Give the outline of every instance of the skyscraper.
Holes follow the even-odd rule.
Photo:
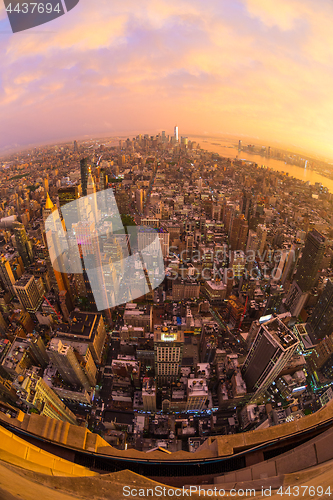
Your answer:
[[[46,201],[45,205],[43,209],[43,219],[44,223],[45,221],[50,214],[56,210],[56,208],[53,203],[50,197],[48,192],[47,191]]]
[[[296,240],[293,244],[289,251],[285,266],[284,267],[282,275],[281,280],[282,285],[284,285],[286,281],[290,281],[291,280],[295,270],[298,260],[300,252],[301,246],[301,240]]]
[[[92,175],[91,168],[92,167],[89,167],[88,172],[87,189],[87,193],[85,194],[89,195],[92,194],[96,192],[96,188],[94,179]]]
[[[229,240],[231,250],[235,251],[240,250],[244,251],[247,240],[248,228],[248,223],[243,214],[233,218],[230,229],[230,233]]]
[[[321,372],[326,378],[333,379],[333,335],[330,335],[319,342],[316,346],[307,360],[308,369],[310,373],[314,378],[317,383],[319,380],[319,376],[318,372]]]
[[[254,392],[252,399],[254,401],[260,399],[289,361],[296,350],[299,342],[293,332],[283,323],[279,317],[275,317],[261,325],[244,363],[242,370],[243,377],[250,392]]]
[[[178,379],[182,358],[184,339],[184,333],[178,329],[176,332],[170,331],[165,327],[157,328],[154,334],[155,371],[157,381],[159,386],[175,381]]]
[[[104,321],[102,315],[98,314],[83,312],[75,312],[71,313],[68,324],[63,323],[59,325],[57,336],[66,345],[73,345],[77,343],[74,350],[83,355],[80,349],[80,344],[87,344],[94,360],[97,364],[101,363],[105,340],[107,335]]]
[[[19,254],[22,259],[24,266],[27,267],[33,263],[33,255],[32,246],[28,238],[25,228],[23,224],[19,222],[14,222],[12,226],[14,232],[16,244]]]
[[[14,286],[15,280],[10,264],[6,257],[2,254],[0,257],[0,279],[5,289],[9,291],[13,294],[15,294]]]
[[[44,293],[44,289],[41,277],[40,279],[35,279],[33,275],[24,274],[19,280],[15,282],[14,287],[17,296],[20,302],[22,307],[31,313],[35,313],[43,302]]]
[[[49,357],[53,364],[57,369],[64,381],[74,386],[81,386],[88,391],[91,390],[91,384],[88,378],[80,364],[71,345],[67,345],[59,339],[55,338],[51,341],[48,353]]]
[[[79,248],[84,279],[91,310],[96,311],[96,304],[94,298],[93,291],[98,289],[100,294],[103,305],[103,309],[109,309],[109,303],[103,271],[99,239],[96,235],[95,223],[86,221],[73,224],[73,227]],[[93,269],[93,272],[87,273],[86,268]]]
[[[41,415],[44,415],[53,419],[62,420],[71,424],[77,424],[76,417],[72,412],[60,399],[50,386],[48,386],[44,380],[33,371],[28,371],[22,383],[17,383],[18,392],[17,393],[19,398],[31,407],[37,409]]]
[[[260,224],[257,226],[258,244],[258,256],[263,256],[263,253],[266,242],[267,234],[267,227],[264,225]]]
[[[5,334],[5,333],[7,329],[7,324],[4,318],[3,317],[2,313],[0,311],[0,333]]]
[[[102,168],[100,169],[99,180],[99,190],[101,191],[105,189],[106,189],[108,181],[108,176],[104,168]]]
[[[47,176],[43,179],[44,187],[45,192],[48,193],[49,189],[49,182],[48,173]]]
[[[318,278],[318,273],[319,267],[326,249],[326,238],[314,229],[307,236],[302,254],[295,277],[296,282],[303,292],[309,291],[315,284]]]
[[[58,189],[58,196],[59,200],[60,208],[69,203],[73,202],[79,198],[79,194],[77,185]],[[79,205],[77,204],[73,203],[66,208],[66,212],[68,215],[66,219],[66,231],[71,231],[72,223],[77,221],[79,216],[78,217]]]
[[[330,280],[328,280],[325,288],[321,295],[319,300],[306,325],[306,328],[313,343],[317,343],[319,339],[320,340],[329,335],[333,334],[333,282]]]
[[[144,377],[143,381],[142,390],[142,397],[144,410],[153,412],[156,411],[156,391],[155,382],[153,378],[148,377]]]
[[[80,161],[81,173],[81,179],[82,195],[85,196],[87,195],[88,172],[88,158],[85,158]]]
[[[76,140],[74,140],[74,152],[77,152],[78,150],[78,144]]]
[[[267,300],[267,304],[264,313],[264,315],[274,314],[278,314],[280,312],[280,308],[282,303],[282,301],[284,294],[284,290],[282,286],[283,285],[271,284],[270,287],[270,292],[269,296]]]
[[[201,411],[203,410],[208,397],[208,388],[207,383],[205,379],[200,379],[187,379],[187,401],[186,410],[192,410]]]
[[[312,230],[307,236],[295,277],[291,287],[285,300],[285,306],[293,315],[298,316],[307,299],[309,292],[318,280],[318,273],[320,266],[326,247],[326,238],[316,230]]]
[[[78,187],[76,186],[69,186],[71,187],[66,187],[58,189],[58,194],[60,207],[61,207],[67,203],[74,201],[79,198]]]
[[[142,213],[143,211],[144,193],[143,189],[138,189],[135,194],[136,196],[136,206],[139,213]]]
[[[179,141],[179,137],[178,126],[175,126],[174,129],[174,138],[177,143]]]

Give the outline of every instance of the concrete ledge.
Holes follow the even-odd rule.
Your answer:
[[[18,466],[24,469],[49,475],[76,476],[96,476],[98,474],[89,470],[84,467],[80,466],[51,454],[27,442],[16,436],[9,431],[0,426],[0,459],[4,461]]]
[[[11,419],[0,413],[0,421],[5,421],[32,434],[43,437],[57,443],[80,450],[86,450],[112,456],[133,459],[137,458],[144,459],[154,459],[168,462],[180,460],[191,460],[207,458],[231,456],[236,453],[259,446],[264,443],[272,442],[280,440],[332,419],[333,411],[333,400],[316,413],[305,417],[295,422],[287,423],[266,429],[225,436],[209,437],[196,453],[177,452],[167,455],[161,452],[152,452],[148,458],[146,453],[135,450],[119,450],[114,448],[99,436],[91,433],[86,428],[73,425],[66,422],[56,421],[47,417],[33,414],[21,416],[21,421],[17,419]],[[327,459],[331,458],[325,449],[325,443],[319,444],[315,451]]]

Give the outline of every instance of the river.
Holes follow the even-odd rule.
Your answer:
[[[309,181],[311,184],[320,183],[325,187],[327,187],[330,193],[333,193],[333,180],[327,178],[311,170],[302,168],[294,165],[287,164],[283,161],[278,160],[244,152],[243,151],[239,152],[234,146],[236,142],[235,139],[230,140],[223,138],[212,138],[206,137],[192,136],[188,138],[193,141],[194,140],[199,143],[201,148],[208,151],[217,153],[224,157],[237,158],[247,160],[258,164],[259,166],[264,165],[276,171],[283,172],[287,172],[291,176],[305,182]]]

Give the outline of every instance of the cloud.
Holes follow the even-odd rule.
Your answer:
[[[41,142],[69,136],[108,132],[104,128],[108,122],[111,131],[171,129],[176,121],[183,131],[213,133],[219,130],[288,142],[311,147],[333,156],[331,119],[333,103],[331,95],[333,69],[331,64],[333,47],[331,39],[333,3],[327,0],[281,0],[277,3],[272,0],[192,0],[152,0],[112,2],[108,0],[91,1],[82,0],[77,8],[41,29],[0,38],[0,106],[3,130],[0,136],[0,147],[13,143]]]

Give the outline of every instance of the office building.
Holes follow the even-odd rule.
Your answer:
[[[320,382],[319,377],[320,373],[330,380],[333,380],[333,335],[330,335],[319,342],[313,350],[311,354],[307,359],[308,370],[311,375],[316,383]]]
[[[61,207],[66,204],[74,201],[78,199],[79,197],[78,187],[76,186],[72,186],[68,187],[58,188],[58,195],[60,207]]]
[[[301,240],[296,240],[298,241],[294,242],[289,251],[283,271],[281,278],[281,282],[283,286],[284,285],[286,281],[292,281],[293,277],[298,261],[301,249]]]
[[[0,333],[4,335],[6,332],[7,328],[7,324],[1,312],[0,313]]]
[[[157,327],[154,333],[154,342],[155,364],[155,373],[157,380],[159,386],[170,383],[178,379],[182,359],[184,340],[184,333],[178,330],[174,331],[170,330],[166,327]]]
[[[326,239],[316,230],[312,230],[307,236],[305,243],[295,276],[285,301],[285,306],[294,316],[298,316],[306,302],[309,293],[318,280],[318,273],[326,247]]]
[[[153,307],[148,305],[143,307],[138,307],[137,303],[127,303],[126,306],[123,317],[125,325],[130,325],[134,327],[143,327],[147,331],[152,331],[153,325]]]
[[[249,391],[254,393],[252,400],[258,400],[262,398],[267,390],[290,360],[297,348],[299,341],[294,334],[282,321],[279,317],[275,317],[261,325],[253,343],[252,344],[242,369],[243,378]]]
[[[143,212],[144,197],[144,193],[143,189],[138,189],[135,194],[136,198],[136,207],[138,212],[141,213]]]
[[[178,144],[179,138],[179,133],[178,126],[175,126],[174,129],[174,138],[175,142],[177,142]]]
[[[141,251],[145,250],[149,246],[156,255],[160,254],[159,253],[161,249],[163,258],[167,257],[169,253],[169,238],[170,236],[168,231],[162,227],[154,229],[148,225],[144,226],[140,226],[138,234],[138,250]]]
[[[14,275],[9,262],[7,258],[3,255],[1,255],[0,258],[0,279],[4,288],[14,295],[15,293],[14,287],[15,279]]]
[[[258,224],[256,232],[257,232],[258,240],[258,249],[257,247],[258,255],[260,260],[265,260],[259,256],[263,257],[264,249],[266,244],[267,234],[268,231],[266,226],[262,224]]]
[[[96,192],[96,188],[94,178],[91,171],[91,167],[89,167],[88,170],[87,190],[87,195],[90,195],[95,193]]]
[[[73,386],[78,386],[82,387],[87,391],[91,390],[92,385],[89,380],[84,370],[80,364],[77,356],[72,346],[65,343],[58,338],[53,338],[50,343],[49,348],[47,352],[51,362],[56,368],[65,383],[67,383]]]
[[[257,258],[258,242],[259,244],[257,232],[250,229],[248,234],[248,238],[246,248],[246,254],[247,258],[249,256],[249,252],[251,252],[252,262],[256,256]]]
[[[226,299],[227,289],[227,285],[223,283],[223,282],[219,280],[213,281],[204,281],[202,287],[202,291],[206,296],[211,304],[220,304]]]
[[[186,411],[192,410],[195,411],[202,411],[205,407],[208,396],[208,387],[205,379],[201,378],[191,378],[187,380],[187,400]]]
[[[242,316],[244,313],[244,309],[245,305],[243,304],[239,298],[234,295],[230,295],[228,300],[227,305],[225,312],[225,316],[228,322],[228,323],[232,325],[232,327],[238,327],[239,324]]]
[[[43,260],[45,263],[49,280],[50,286],[53,290],[57,292],[61,290],[65,290],[68,283],[69,283],[67,274],[63,274],[56,270],[53,266],[51,262],[50,255],[48,250],[46,238],[46,234],[43,232],[43,238],[45,241],[45,245],[39,245],[35,247],[35,248],[38,253],[39,258]],[[50,240],[54,236],[55,241],[55,235],[50,234],[53,232],[49,231],[48,232]]]
[[[71,206],[66,206],[66,230],[69,231],[73,228],[71,226],[79,220],[79,203],[71,203],[75,201],[79,198],[79,191],[77,186],[69,186],[71,187],[66,187],[58,189],[58,196],[59,200],[60,208],[61,209],[70,202]]]
[[[76,425],[77,423],[75,415],[72,412],[60,399],[52,388],[48,386],[46,382],[35,372],[31,369],[24,375],[19,376],[16,382],[17,392],[17,396],[32,409],[35,409],[41,415],[49,417],[53,419],[60,420]]]
[[[331,335],[333,332],[333,282],[330,280],[328,280],[320,298],[306,325],[306,328],[313,343],[316,343],[320,340],[327,336]]]
[[[106,331],[104,321],[101,314],[73,311],[70,316],[68,323],[62,323],[58,326],[57,337],[65,343],[68,341],[76,343],[86,343],[89,347],[95,363],[100,363],[102,358],[102,354],[106,337]]]
[[[107,188],[108,180],[108,176],[106,173],[105,169],[101,168],[100,170],[99,179],[99,190],[101,191],[106,189]]]
[[[111,298],[107,293],[100,248],[100,241],[98,237],[96,237],[96,230],[95,221],[81,221],[72,225],[75,234],[81,257],[81,261],[86,290],[91,310],[97,311],[95,299],[95,293],[98,297],[99,303],[99,310],[103,310],[108,309],[113,302]]]
[[[142,396],[144,411],[155,412],[156,410],[156,388],[154,379],[150,377],[144,377],[143,381],[142,392]]]
[[[267,300],[267,304],[264,313],[264,315],[275,314],[279,314],[282,302],[284,295],[284,290],[282,286],[281,285],[271,284],[270,287],[270,291],[269,296]]]
[[[303,292],[309,291],[316,284],[318,277],[318,272],[326,247],[326,238],[316,230],[312,230],[307,236],[300,261],[296,272],[295,279],[297,284]]]
[[[35,277],[28,274],[24,274],[19,280],[15,282],[14,287],[15,292],[19,300],[22,307],[30,313],[34,313],[38,310],[42,303],[44,298],[44,292],[45,294],[43,283],[41,278],[35,279]]]
[[[43,209],[43,219],[44,223],[45,221],[50,214],[54,212],[57,208],[54,205],[50,197],[48,192],[47,191],[46,201],[45,205]]]
[[[200,343],[200,359],[201,363],[214,363],[218,346],[217,336],[219,332],[218,326],[215,322],[211,324],[206,324],[203,329],[201,334]]]
[[[23,224],[19,222],[14,222],[12,226],[15,238],[16,246],[18,250],[19,254],[22,259],[24,266],[27,267],[33,263],[33,254],[31,242],[29,240],[25,228]]]
[[[234,251],[238,250],[245,251],[246,244],[247,240],[248,230],[248,223],[243,214],[236,216],[232,219],[230,228],[229,239],[230,249]]]
[[[183,280],[179,279],[180,280],[172,281],[172,299],[178,301],[186,299],[190,299],[199,298],[200,294],[200,284],[195,281],[188,279]]]
[[[88,173],[88,158],[85,158],[80,161],[81,175],[81,180],[82,196],[86,196],[87,194]]]
[[[47,366],[49,360],[43,340],[40,336],[30,336],[27,338],[22,338],[17,336],[2,361],[2,367],[11,377],[24,373],[24,371],[32,365],[43,367]]]

